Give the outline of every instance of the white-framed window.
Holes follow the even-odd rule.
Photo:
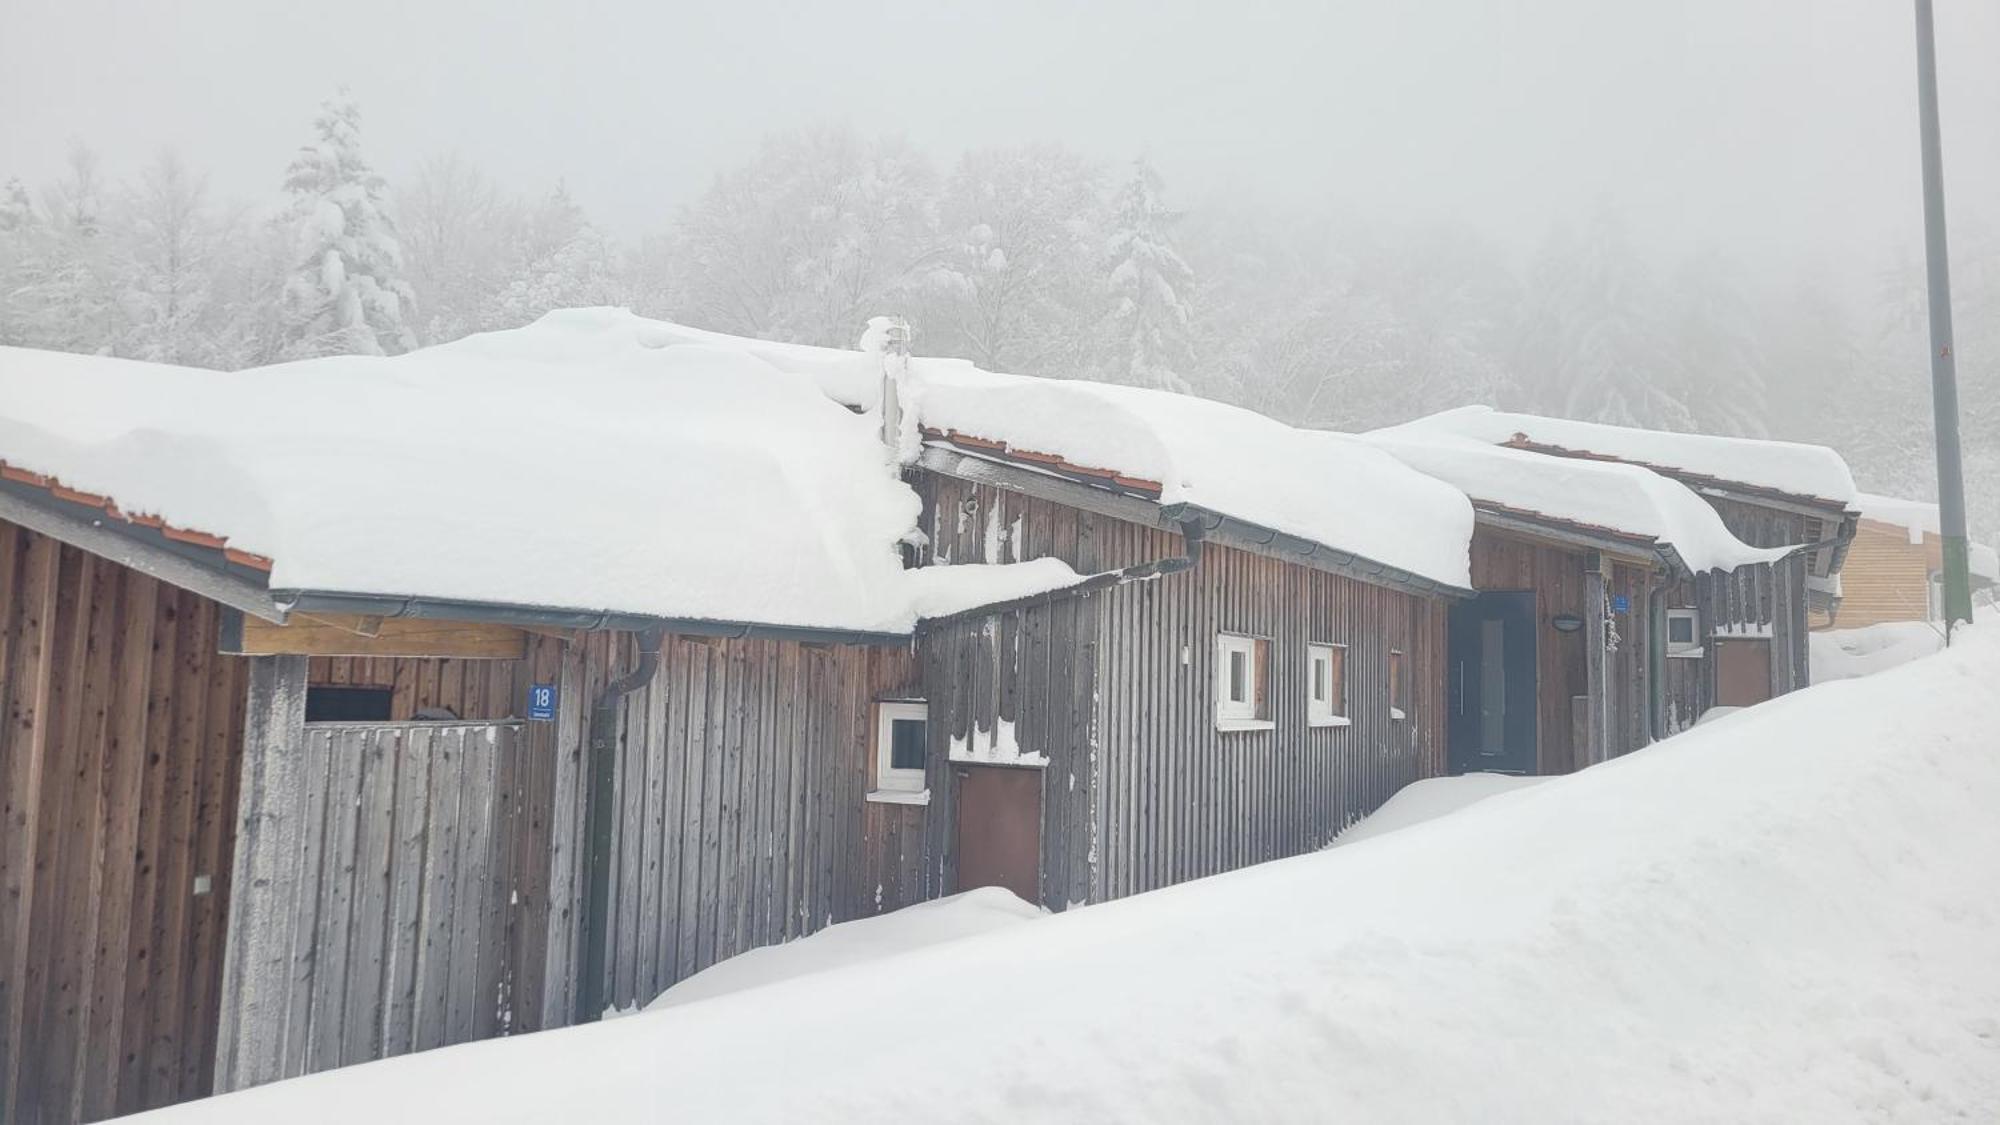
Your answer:
[[[1248,635],[1218,634],[1216,672],[1216,722],[1219,729],[1270,729],[1266,657],[1268,642]]]
[[[1405,654],[1400,650],[1391,650],[1388,659],[1390,711],[1390,719],[1399,721],[1407,719],[1410,711],[1408,695],[1408,678],[1405,671]]]
[[[1690,608],[1668,608],[1666,623],[1666,651],[1669,656],[1695,657],[1702,655],[1703,648],[1699,610]]]
[[[1321,727],[1347,725],[1344,688],[1345,646],[1326,644],[1310,644],[1308,648],[1307,712],[1309,725]]]
[[[871,800],[905,803],[927,803],[928,703],[919,699],[877,702],[874,741],[875,784],[868,796]]]

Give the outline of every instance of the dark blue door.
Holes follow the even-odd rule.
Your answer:
[[[1448,702],[1448,743],[1452,773],[1485,771],[1530,774],[1536,771],[1537,743],[1536,605],[1534,592],[1487,592],[1452,607],[1449,628]]]

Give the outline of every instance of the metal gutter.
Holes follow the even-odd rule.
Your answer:
[[[908,645],[911,634],[703,619],[672,618],[608,611],[587,611],[445,598],[374,595],[327,591],[291,589],[272,591],[271,596],[283,611],[484,622],[535,628],[644,632],[653,629],[679,635],[743,639],[764,639],[880,647]]]
[[[147,530],[135,526],[131,531],[97,520],[90,520],[37,502],[10,488],[0,488],[0,518],[240,611],[274,623],[283,623],[286,614],[264,587],[227,571],[224,564],[210,563],[193,556],[193,548],[179,549],[153,532],[158,542],[149,541],[140,534]]]

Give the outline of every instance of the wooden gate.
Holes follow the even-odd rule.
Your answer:
[[[513,1028],[513,991],[524,964],[540,962],[547,938],[541,925],[524,923],[522,906],[546,875],[547,859],[535,845],[550,808],[553,770],[533,762],[521,723],[308,724],[305,730],[301,843],[292,887],[271,889],[292,909],[293,971],[282,1029],[284,1077],[507,1033]]]

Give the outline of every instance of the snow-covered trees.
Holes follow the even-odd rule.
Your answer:
[[[326,100],[314,123],[317,141],[301,148],[287,172],[285,187],[294,201],[287,221],[296,238],[296,263],[283,289],[283,353],[286,359],[349,353],[380,354],[413,348],[417,340],[407,321],[414,295],[403,275],[402,252],[386,196],[386,183],[368,164],[360,150],[360,110],[351,95],[343,91]]]
[[[799,342],[846,346],[857,338],[868,318],[911,297],[912,285],[936,253],[935,176],[926,158],[899,140],[867,140],[847,129],[825,129],[771,136],[747,165],[718,177],[712,187],[681,215],[670,235],[647,254],[658,267],[644,305],[709,328]]]
[[[1513,360],[1530,410],[1584,420],[1682,430],[1693,429],[1693,414],[1682,394],[1674,347],[1662,318],[1662,295],[1643,259],[1632,249],[1621,221],[1609,207],[1599,207],[1580,235],[1564,224],[1551,231],[1530,271]]]
[[[211,203],[200,174],[167,155],[118,178],[81,148],[49,184],[0,179],[0,342],[235,368],[328,351],[391,351],[523,323],[562,305],[615,304],[723,331],[849,347],[871,315],[906,315],[920,351],[1016,372],[1187,389],[1300,423],[1346,430],[1371,427],[1470,402],[1630,423],[1831,442],[1848,454],[1864,487],[1927,496],[1934,487],[1921,262],[1905,261],[1869,292],[1832,290],[1826,267],[1786,276],[1712,252],[1636,246],[1609,206],[1555,230],[1527,256],[1440,224],[1396,228],[1313,209],[1228,198],[1170,210],[1160,175],[1146,165],[1104,167],[1055,143],[967,151],[943,178],[909,145],[830,128],[773,137],[648,239],[624,243],[597,225],[564,187],[505,190],[460,159],[433,160],[396,179],[392,225],[389,186],[362,161],[351,98],[330,101],[285,181],[293,196],[277,221],[262,207]],[[1966,464],[1976,529],[2000,528],[2000,241],[1972,229],[1955,232],[1953,264]]]
[[[618,274],[618,257],[610,241],[590,222],[560,184],[551,194],[520,213],[515,244],[519,251],[505,273],[501,288],[487,300],[482,327],[493,329],[520,326],[553,309],[614,304],[621,302],[624,290]]]
[[[1033,144],[966,153],[944,186],[940,206],[940,246],[922,305],[923,346],[966,357],[991,369],[1077,376],[1085,373],[1098,302],[1096,268],[1100,252],[1101,188],[1097,170],[1079,155],[1059,145]]]
[[[0,341],[69,351],[110,352],[114,347],[118,324],[111,247],[105,226],[106,186],[95,154],[79,146],[70,153],[66,174],[44,192],[39,207],[25,207],[16,196],[8,207],[14,218],[5,260],[4,302],[0,310]]]
[[[1105,337],[1100,372],[1108,380],[1177,391],[1191,390],[1189,375],[1194,367],[1189,299],[1195,276],[1174,245],[1169,231],[1180,216],[1161,202],[1162,180],[1145,160],[1137,161],[1112,204],[1107,250],[1106,286],[1111,300],[1102,328]]]

